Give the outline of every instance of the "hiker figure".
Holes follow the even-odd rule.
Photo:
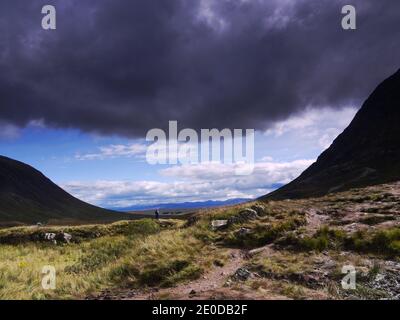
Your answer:
[[[159,211],[158,208],[155,212],[155,219],[157,219],[158,221],[159,217]]]

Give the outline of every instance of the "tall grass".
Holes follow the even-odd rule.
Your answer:
[[[0,299],[65,299],[82,298],[109,288],[117,287],[142,288],[148,286],[172,286],[178,282],[198,278],[204,270],[210,267],[215,258],[224,259],[221,253],[215,254],[205,243],[193,236],[192,229],[181,229],[173,225],[166,230],[161,229],[157,222],[150,220],[128,222],[128,226],[120,223],[108,226],[108,235],[76,243],[65,245],[57,245],[45,243],[28,242],[16,245],[0,245]],[[42,276],[41,271],[44,265],[54,266],[56,270],[56,290],[44,290],[41,285]],[[80,227],[79,232],[85,233],[84,227]]]

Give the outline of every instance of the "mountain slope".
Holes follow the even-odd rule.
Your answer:
[[[318,160],[293,181],[285,186],[263,197],[262,199],[300,198],[324,195],[330,192],[341,191],[356,187],[360,187],[400,180],[400,70],[380,84],[365,102],[351,123],[326,151],[319,156]]]
[[[20,222],[27,223],[44,222],[51,219],[64,220],[92,221],[109,220],[115,220],[130,217],[129,215],[115,212],[103,209],[90,205],[75,198],[63,190],[47,178],[40,172],[30,166],[23,163],[6,157],[0,156],[0,222]]]

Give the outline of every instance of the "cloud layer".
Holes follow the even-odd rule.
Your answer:
[[[400,53],[399,1],[352,0],[358,11],[356,31],[342,31],[340,10],[345,1],[234,0],[164,1],[88,0],[52,1],[57,9],[57,31],[45,31],[41,29],[41,7],[48,2],[41,0],[15,0],[0,2],[0,120],[11,125],[24,126],[32,120],[40,119],[48,126],[79,129],[92,132],[143,137],[144,133],[151,128],[167,126],[167,120],[178,120],[181,126],[196,128],[228,127],[265,129],[276,121],[284,119],[309,106],[339,108],[352,104],[357,106],[381,80],[397,70]]]
[[[70,182],[61,186],[82,200],[105,207],[126,207],[134,205],[165,203],[175,203],[191,201],[218,200],[225,200],[235,198],[250,198],[268,193],[274,189],[274,185],[287,183],[296,177],[314,161],[312,160],[297,160],[292,162],[282,163],[272,162],[261,162],[256,164],[252,175],[246,176],[235,176],[235,166],[217,163],[204,163],[196,165],[181,165],[168,168],[161,171],[162,175],[175,179],[175,182],[171,183],[156,181],[120,181]]]
[[[236,176],[236,169],[242,166],[237,164],[228,165],[216,162],[155,167],[157,175],[156,180],[127,181],[103,180],[87,182],[74,181],[61,184],[64,188],[76,196],[94,204],[109,207],[128,207],[134,205],[149,205],[164,203],[209,200],[225,200],[231,198],[249,198],[263,195],[292,180],[313,162],[312,158],[318,156],[350,122],[357,110],[352,108],[345,108],[340,110],[324,109],[316,110],[310,109],[303,113],[295,115],[284,121],[276,123],[263,133],[259,133],[256,138],[256,142],[258,154],[253,173],[247,176]],[[144,144],[133,141],[129,143],[100,146],[96,151],[77,155],[74,159],[81,160],[104,161],[117,159],[124,160],[135,159],[143,162],[146,148]],[[125,170],[133,169],[131,160]]]

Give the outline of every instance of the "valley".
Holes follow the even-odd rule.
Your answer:
[[[322,197],[297,200],[269,201],[260,201],[228,207],[204,209],[187,219],[172,219],[123,221],[109,224],[68,227],[19,227],[0,230],[0,299],[291,299],[399,299],[400,290],[400,183],[391,183],[326,195]],[[55,290],[43,290],[40,284],[42,265],[53,265],[57,272],[57,286]],[[342,268],[347,265],[355,266],[356,276],[356,290],[344,290],[340,284],[343,277]],[[55,244],[44,240],[38,234],[61,231],[72,235],[71,243],[59,242]],[[212,227],[215,220],[226,221],[219,228]]]

